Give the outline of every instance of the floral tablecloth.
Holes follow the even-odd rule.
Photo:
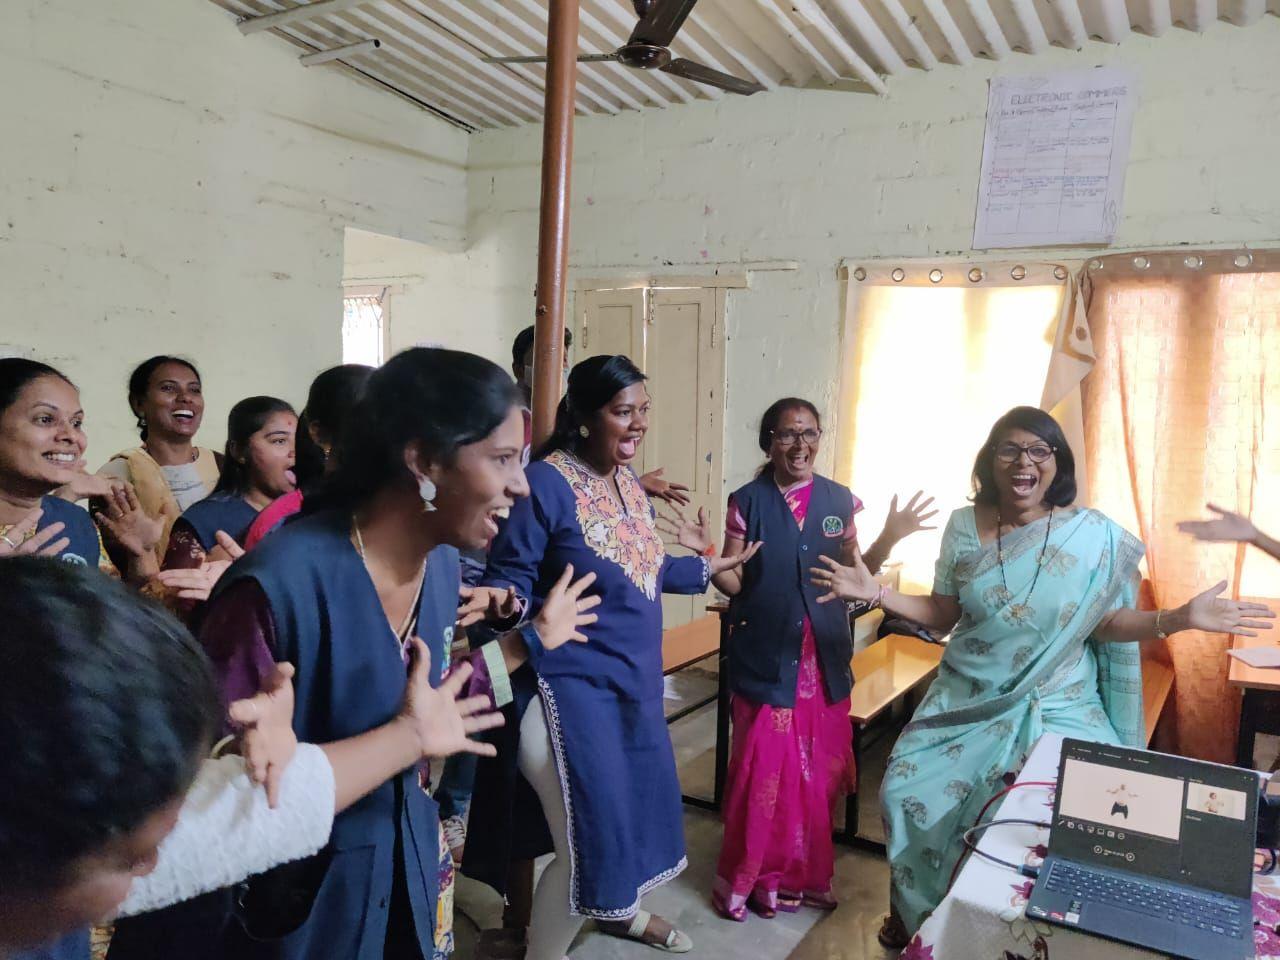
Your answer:
[[[1137,960],[1165,955],[1101,939],[1067,928],[1028,919],[1024,911],[1033,881],[979,857],[972,856],[962,869],[952,889],[903,952],[900,960]],[[1046,853],[1048,830],[1018,824],[993,828],[980,841],[981,849],[1004,860],[1038,866]],[[1265,925],[1254,928],[1258,960],[1280,959],[1280,939],[1273,930],[1280,921],[1280,875],[1255,876],[1253,899],[1255,918]],[[1051,820],[1053,801],[1052,788],[1029,786],[1014,790],[1002,800],[995,817]],[[1047,734],[1036,744],[1017,781],[1056,781],[1062,737]]]

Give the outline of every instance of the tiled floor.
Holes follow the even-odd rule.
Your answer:
[[[832,914],[809,910],[765,921],[753,915],[743,924],[721,920],[710,907],[709,896],[722,830],[715,815],[686,808],[685,826],[689,865],[684,874],[647,896],[645,907],[672,920],[694,940],[695,948],[690,957],[701,960],[882,960],[891,956],[876,943],[876,933],[887,906],[888,867],[879,855],[837,847],[835,888],[842,905]],[[710,795],[713,769],[714,705],[672,724],[671,731],[685,792]],[[490,889],[460,877],[456,900],[457,956],[462,960],[473,958],[477,930],[497,925],[502,903]],[[651,948],[605,936],[588,924],[573,947],[572,960],[653,960],[661,954]],[[874,836],[879,830],[875,799],[888,742],[881,741],[864,757],[863,833]],[[668,692],[683,698],[697,699],[714,689],[715,677],[712,671],[688,670]],[[680,700],[669,700],[669,712],[679,707]]]

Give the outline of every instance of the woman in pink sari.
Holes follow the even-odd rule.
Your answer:
[[[731,599],[732,640],[729,652],[729,680],[732,691],[733,742],[724,807],[724,839],[713,891],[714,906],[726,918],[743,922],[749,908],[766,918],[806,906],[834,909],[832,819],[835,806],[851,786],[854,772],[849,720],[852,642],[846,607],[820,603],[807,571],[823,556],[851,558],[858,553],[854,516],[863,506],[848,489],[813,472],[821,435],[819,411],[807,400],[787,397],[771,405],[762,418],[758,445],[770,457],[755,479],[729,497],[724,555],[741,552],[746,542],[763,541],[763,549],[743,568],[715,576],[715,585]],[[900,511],[895,497],[883,532],[862,558],[871,570],[877,570],[898,540],[921,528],[933,514],[918,494]]]

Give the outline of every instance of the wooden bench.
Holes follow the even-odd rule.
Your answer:
[[[708,658],[718,652],[720,643],[718,618],[714,615],[707,615],[682,625],[664,631],[662,647],[664,677]]]
[[[851,666],[855,682],[850,699],[850,716],[854,758],[857,771],[854,790],[845,798],[845,828],[836,838],[846,844],[884,852],[884,844],[859,836],[858,784],[861,776],[862,731],[894,704],[933,680],[946,646],[927,642],[915,636],[889,635],[876,641],[853,656]]]

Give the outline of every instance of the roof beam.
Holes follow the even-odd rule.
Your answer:
[[[1261,19],[1266,12],[1266,0],[1227,0],[1225,14],[1222,18],[1238,26],[1249,26]]]
[[[987,46],[986,52],[995,60],[1002,60],[1013,52],[987,0],[963,0]]]
[[[1125,0],[1086,0],[1090,6],[1090,16],[1086,23],[1086,27],[1091,20],[1095,28],[1090,30],[1090,34],[1105,42],[1118,44],[1131,34],[1131,26]]]
[[[912,53],[912,58],[922,69],[929,70],[936,68],[939,61],[912,18],[908,15],[900,0],[881,0],[881,5],[902,34]],[[841,9],[850,0],[838,0],[837,5]]]
[[[834,0],[834,6],[845,18],[852,30],[870,49],[884,71],[891,74],[901,73],[909,69],[905,61],[901,56],[862,3],[855,0]],[[795,5],[809,16],[808,9],[815,8],[817,14],[830,25],[830,21],[813,0],[801,0]],[[841,40],[850,53],[857,54],[841,35]]]
[[[1130,9],[1132,21],[1135,29],[1154,37],[1162,36],[1172,25],[1172,11],[1170,0],[1134,0],[1133,5]]]
[[[1080,50],[1084,46],[1088,38],[1083,19],[1077,0],[1054,0],[1053,4],[1059,15],[1060,23],[1067,38],[1067,45],[1072,49]]]
[[[537,98],[523,89],[508,75],[496,70],[492,65],[479,63],[462,48],[434,34],[424,34],[395,20],[391,15],[379,10],[366,14],[356,13],[344,15],[347,21],[362,29],[368,24],[374,25],[386,45],[391,46],[413,67],[446,75],[471,97],[514,116],[517,122],[535,121],[542,116],[542,107]]]
[[[1047,50],[1050,44],[1048,38],[1032,0],[1011,0],[1013,12],[1026,43],[1026,52],[1036,54]]]
[[[959,65],[966,65],[972,63],[974,56],[962,32],[942,0],[922,0],[924,7],[934,21],[948,46],[954,62]]]
[[[803,33],[799,26],[790,19],[787,10],[791,5],[786,0],[756,0],[757,5],[773,19],[782,30],[791,45],[801,51],[812,65],[828,84],[835,84],[840,78],[839,72]]]
[[[320,17],[343,12],[378,0],[319,0],[272,14],[242,18],[237,25],[242,34],[247,35],[316,19]]]
[[[695,53],[699,50],[710,52],[709,44],[717,47],[752,79],[769,89],[774,89],[785,76],[785,71],[775,65],[776,69],[772,71],[761,65],[755,55],[750,55],[746,48],[750,47],[767,58],[767,54],[758,47],[737,25],[725,18],[717,10],[698,6],[688,18],[682,31],[678,36],[677,45]],[[724,59],[711,54],[705,62],[714,67],[718,63],[724,64]],[[695,29],[704,36],[705,41],[694,46],[692,40]],[[725,71],[740,76],[740,70],[730,65]],[[619,0],[626,3],[631,0]]]
[[[427,22],[439,26],[434,18],[442,15],[433,8],[438,6],[481,31],[481,35],[474,34],[454,20],[449,20],[447,27],[441,26],[440,30],[449,32],[473,48],[473,52],[479,57],[492,54],[494,39],[484,33],[493,27],[471,8],[469,0],[400,0]],[[578,108],[585,113],[605,113],[615,116],[620,110],[581,81],[588,78],[580,77],[576,92],[579,98]],[[538,64],[503,64],[498,66],[523,79],[536,89],[539,100],[544,99],[545,67]],[[498,42],[514,51],[514,55],[526,55],[532,51],[503,37]],[[421,9],[429,3],[433,5],[426,10]],[[589,102],[594,108],[585,105]]]

